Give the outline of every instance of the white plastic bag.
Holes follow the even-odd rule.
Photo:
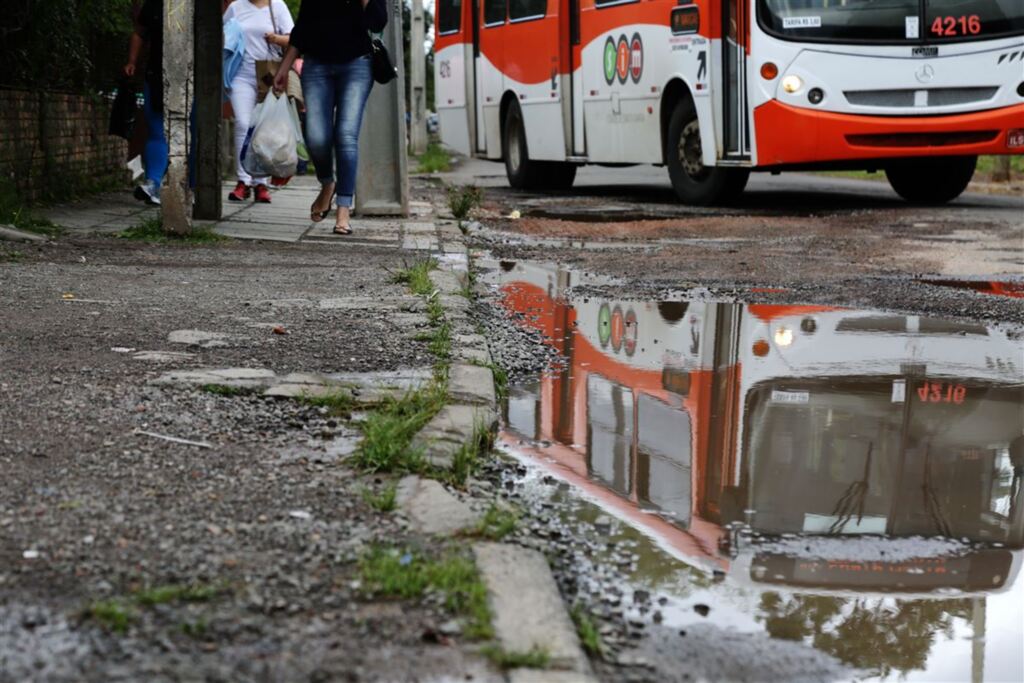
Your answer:
[[[285,178],[295,175],[298,161],[296,136],[287,96],[278,96],[270,91],[264,101],[254,112],[252,124],[247,135],[247,144],[243,146],[242,164],[246,171],[255,177],[271,176]]]

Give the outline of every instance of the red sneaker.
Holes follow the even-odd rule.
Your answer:
[[[269,190],[266,185],[257,185],[255,189],[255,194],[254,201],[258,203],[271,203],[271,198]]]
[[[234,189],[228,195],[228,201],[243,201],[249,199],[251,192],[251,188],[241,181],[238,181]]]

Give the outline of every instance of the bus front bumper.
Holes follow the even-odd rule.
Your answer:
[[[906,157],[1003,154],[1024,154],[1024,104],[980,112],[934,116],[873,116],[837,113],[794,107],[772,100],[754,109],[757,167],[821,163]]]

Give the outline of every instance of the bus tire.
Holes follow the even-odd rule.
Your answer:
[[[679,200],[687,204],[703,206],[729,202],[743,191],[749,177],[749,168],[705,167],[702,160],[702,150],[699,134],[699,120],[692,100],[684,99],[675,108],[670,118],[667,131],[665,157],[672,186]]]
[[[545,162],[546,188],[554,190],[569,190],[573,185],[577,170],[577,165],[566,162]]]
[[[506,173],[510,186],[516,189],[536,189],[544,186],[547,174],[542,163],[530,160],[528,150],[522,115],[518,103],[513,103],[508,110],[504,123],[503,138]]]
[[[899,160],[889,164],[884,171],[893,190],[908,202],[921,205],[939,205],[947,203],[958,197],[966,189],[975,171],[978,156],[964,156],[960,157],[930,157]]]

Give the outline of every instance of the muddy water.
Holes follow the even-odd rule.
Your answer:
[[[840,662],[859,679],[1024,681],[1024,581],[1020,570],[1024,541],[1024,330],[872,311],[803,306],[746,305],[705,301],[654,302],[565,297],[580,276],[529,264],[503,264],[488,273],[504,302],[561,353],[564,362],[539,377],[513,385],[505,411],[503,441],[515,454],[567,483],[539,494],[572,501],[563,509],[568,527],[606,541],[617,553],[592,558],[599,573],[601,562],[615,562],[623,577],[623,602],[604,600],[611,614],[680,630],[708,624],[723,634],[748,633],[768,637],[781,647],[800,646]]]

